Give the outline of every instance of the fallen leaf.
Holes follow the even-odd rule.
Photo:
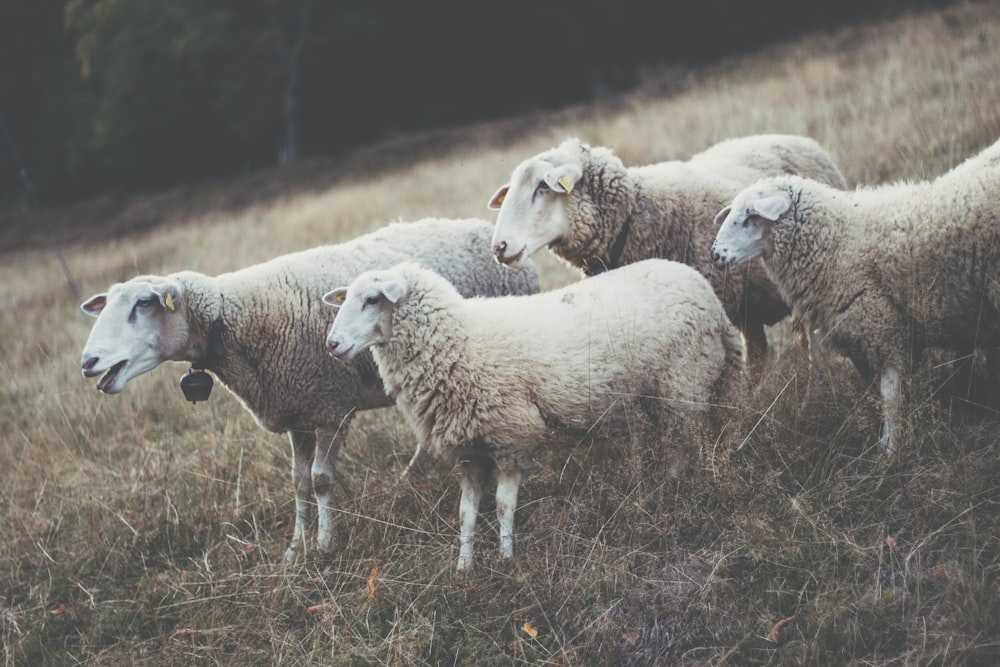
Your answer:
[[[481,589],[472,584],[465,582],[457,583],[457,587],[464,592],[469,593],[477,594],[481,593]]]
[[[198,631],[192,628],[182,628],[175,631],[174,635],[173,635],[175,639],[189,640],[194,638],[198,633]]]
[[[66,604],[59,604],[56,608],[52,609],[49,613],[54,616],[59,616],[66,612]]]
[[[311,606],[307,608],[307,612],[312,614],[316,614],[320,613],[326,609],[330,606],[330,602],[323,602],[323,603]]]
[[[885,539],[885,544],[893,551],[898,553],[900,550],[898,543],[898,539],[894,536],[887,536]]]
[[[794,615],[783,619],[774,624],[767,636],[767,641],[771,643],[778,643],[778,636],[781,630],[795,619]]]
[[[376,586],[376,577],[378,573],[378,569],[373,567],[370,572],[367,582],[367,594],[369,599],[373,599],[374,597]]]
[[[538,631],[531,623],[526,621],[523,625],[521,629],[533,639],[537,637]]]

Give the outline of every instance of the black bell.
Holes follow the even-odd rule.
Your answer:
[[[213,379],[206,371],[191,368],[180,380],[180,386],[186,399],[195,404],[199,401],[204,401],[208,399],[213,385]]]

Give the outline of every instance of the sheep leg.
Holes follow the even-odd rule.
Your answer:
[[[317,446],[311,469],[312,485],[318,508],[318,523],[317,550],[322,553],[331,551],[333,547],[333,487],[334,465],[340,449],[346,439],[348,429],[346,423],[342,423],[341,428],[332,431],[317,429]]]
[[[485,461],[478,459],[462,460],[461,495],[459,511],[460,527],[460,546],[457,571],[468,571],[472,566],[476,526],[482,491],[488,472],[488,468]]]
[[[822,387],[828,372],[819,330],[812,327],[807,323],[802,323],[805,328],[806,344],[808,350],[809,364],[810,371],[803,403],[804,407],[813,400]]]
[[[523,478],[523,472],[519,469],[499,471],[497,482],[496,499],[496,511],[499,525],[500,553],[502,558],[513,558],[513,536],[514,516],[517,505],[519,486]]]
[[[894,365],[888,363],[882,371],[880,381],[880,391],[883,404],[883,411],[884,419],[879,443],[881,452],[886,458],[893,459],[895,444],[894,440],[901,411],[901,405],[902,401],[900,375],[898,368]]]
[[[755,378],[759,378],[763,372],[767,356],[768,345],[763,322],[747,319],[742,330],[746,346],[748,365],[751,373]]]
[[[284,557],[285,562],[291,564],[295,559],[298,546],[305,548],[305,539],[312,516],[313,487],[310,469],[315,452],[316,436],[315,432],[290,431],[289,436],[292,447],[292,478],[295,491],[296,509],[294,531],[290,546],[286,550]]]

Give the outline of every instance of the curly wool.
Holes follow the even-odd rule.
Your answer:
[[[651,257],[666,258],[692,266],[708,279],[729,317],[746,336],[753,365],[762,362],[768,348],[763,326],[775,324],[792,312],[758,262],[737,273],[715,270],[708,252],[715,235],[714,216],[742,188],[765,176],[796,173],[842,189],[847,183],[828,153],[812,139],[791,135],[760,135],[726,140],[684,161],[672,161],[638,167],[627,167],[606,147],[592,147],[576,139],[568,139],[558,147],[537,157],[545,161],[547,155],[559,155],[558,162],[576,157],[583,166],[583,178],[565,202],[569,226],[566,234],[550,243],[549,248],[566,261],[590,273],[605,266],[612,268]]]
[[[892,184],[843,192],[801,177],[789,176],[763,180],[742,191],[718,216],[725,220],[711,252],[719,264],[751,260],[758,255],[785,298],[809,319],[833,347],[848,356],[865,377],[879,376],[884,420],[880,443],[883,454],[894,455],[894,434],[900,423],[903,387],[900,381],[928,347],[948,348],[966,354],[976,349],[987,349],[993,403],[1000,401],[1000,244],[1000,217],[994,200],[1000,188],[1000,146],[999,142],[934,181]]]
[[[531,452],[561,431],[579,434],[599,426],[606,433],[626,433],[644,408],[637,397],[659,397],[648,420],[661,424],[706,411],[719,397],[716,385],[739,378],[743,365],[743,344],[705,280],[687,266],[664,260],[647,260],[561,289],[528,297],[464,299],[435,273],[411,264],[395,268],[408,285],[407,295],[393,310],[390,340],[373,351],[387,391],[410,419],[420,442],[439,455],[449,456],[474,442],[489,447],[499,467],[524,465]]]
[[[144,276],[132,280],[171,284],[179,296],[159,320],[165,327],[155,332],[156,344],[164,350],[161,360],[187,361],[213,372],[267,431],[289,433],[293,452],[293,481],[296,491],[296,530],[286,558],[294,557],[296,545],[303,542],[312,506],[319,506],[318,548],[327,551],[331,546],[333,466],[356,411],[390,406],[370,353],[345,364],[326,355],[323,343],[334,314],[320,299],[331,285],[347,283],[362,271],[416,258],[440,271],[468,296],[537,293],[540,281],[533,265],[517,272],[495,264],[489,252],[491,225],[483,220],[447,220],[430,218],[411,223],[395,223],[348,242],[285,255],[245,269],[212,277],[189,270],[164,277]],[[218,341],[209,335],[214,328]]]

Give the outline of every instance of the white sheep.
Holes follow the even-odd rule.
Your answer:
[[[986,348],[994,389],[1000,373],[1000,356],[994,348],[1000,345],[1000,210],[995,202],[1000,189],[1000,146],[1000,142],[933,181],[891,184],[845,192],[799,177],[768,178],[741,191],[715,218],[721,226],[711,252],[717,266],[734,268],[759,256],[785,299],[817,326],[833,346],[848,356],[865,377],[879,376],[884,419],[880,439],[881,452],[892,457],[902,404],[901,378],[927,347],[941,347],[966,352]]]
[[[513,556],[513,520],[519,486],[535,449],[553,441],[590,433],[631,434],[640,441],[651,435],[662,438],[675,475],[681,468],[687,447],[686,424],[732,394],[744,366],[744,346],[738,331],[729,321],[708,282],[690,267],[666,260],[646,260],[559,289],[532,296],[464,299],[440,276],[413,263],[362,274],[351,286],[331,291],[323,300],[340,309],[326,341],[332,355],[349,360],[370,347],[387,391],[410,422],[421,448],[462,465],[458,570],[471,568],[476,519],[483,486],[495,471],[501,556]]]
[[[588,275],[647,258],[664,258],[688,264],[708,278],[730,318],[745,335],[750,366],[758,370],[766,359],[767,343],[764,327],[784,319],[791,311],[757,262],[738,274],[715,271],[707,253],[715,234],[710,220],[741,188],[767,176],[792,173],[808,176],[842,189],[847,184],[829,154],[813,139],[792,135],[761,135],[725,140],[685,161],[672,161],[628,169],[609,148],[591,146],[570,138],[559,146],[523,161],[514,169],[509,184],[501,187],[489,202],[490,209],[499,209],[493,241],[497,261],[515,266],[544,246]]]
[[[434,267],[470,296],[534,293],[540,288],[535,267],[513,274],[492,261],[489,242],[491,227],[486,221],[426,219],[411,223],[394,223],[348,242],[285,255],[245,269],[212,277],[189,271],[163,276],[141,276],[116,285],[81,304],[85,313],[98,317],[81,355],[85,377],[103,375],[96,387],[109,395],[120,392],[131,379],[167,361],[189,361],[195,368],[211,370],[254,416],[262,427],[273,432],[288,432],[292,446],[292,475],[296,500],[295,529],[285,560],[294,560],[297,545],[304,545],[314,496],[319,507],[317,546],[321,552],[332,549],[333,479],[335,461],[356,411],[390,406],[370,355],[363,355],[348,365],[333,360],[325,353],[325,337],[333,315],[320,300],[331,284],[347,283],[364,270],[388,267],[413,257]]]

